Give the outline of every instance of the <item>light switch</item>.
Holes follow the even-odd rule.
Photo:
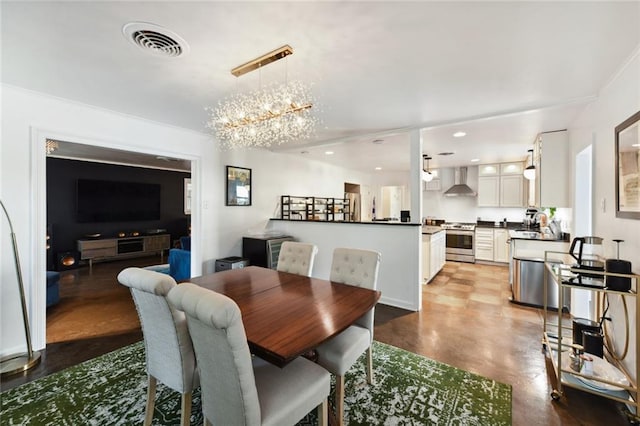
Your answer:
[[[602,213],[605,213],[606,211],[606,198],[602,198],[601,201],[601,207]]]

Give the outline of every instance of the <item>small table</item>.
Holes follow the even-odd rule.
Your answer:
[[[375,306],[381,295],[379,291],[293,274],[255,266],[251,266],[240,269],[229,270],[190,279],[190,282],[228,296],[237,303],[240,308],[249,346],[253,353],[277,366],[282,367],[297,357],[308,352],[352,325],[355,321]]]

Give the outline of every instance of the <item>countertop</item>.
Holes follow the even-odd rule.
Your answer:
[[[559,238],[551,234],[547,234],[540,232],[532,230],[525,231],[517,230],[509,230],[509,236],[513,239],[528,240],[549,241],[553,241],[568,242],[569,238],[568,234],[562,234],[567,236],[565,237]]]
[[[422,228],[422,234],[428,235],[432,235],[442,231],[444,231],[444,229],[439,226],[427,225],[423,225]]]

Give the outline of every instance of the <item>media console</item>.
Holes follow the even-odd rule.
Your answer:
[[[130,257],[136,257],[149,255],[155,253],[159,253],[161,257],[161,263],[163,263],[164,251],[170,248],[170,234],[161,234],[157,235],[117,238],[91,239],[85,239],[77,240],[77,248],[80,253],[81,260],[88,260],[90,269],[92,271],[93,260],[103,260]]]

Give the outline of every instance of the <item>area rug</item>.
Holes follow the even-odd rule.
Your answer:
[[[494,381],[379,342],[373,344],[375,385],[369,385],[366,380],[365,357],[361,358],[345,377],[345,423],[351,425],[511,425],[511,387]],[[134,344],[0,394],[1,406],[0,425],[137,425],[143,422],[146,397],[146,376],[144,362],[144,346],[139,342]],[[159,383],[153,425],[174,425],[179,423],[180,395]],[[200,405],[200,393],[198,389],[193,394],[191,424],[200,426],[203,422]],[[317,425],[314,411],[298,425]]]

